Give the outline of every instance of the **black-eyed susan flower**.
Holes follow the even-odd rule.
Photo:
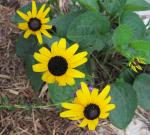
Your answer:
[[[111,109],[112,111],[115,107],[115,105],[114,104],[110,104],[111,98],[108,94],[110,90],[110,85],[108,85],[103,89],[101,93],[99,93],[98,89],[94,88],[93,89],[91,93],[87,85],[83,82],[81,82],[81,89],[77,90],[75,99],[74,99],[73,103],[62,103],[62,107],[63,107],[69,110],[67,110],[61,113],[60,112],[60,117],[67,118],[71,120],[81,120],[79,127],[84,127],[88,125],[89,130],[95,130],[96,126],[98,125],[99,119],[105,119],[109,116]]]
[[[66,39],[62,38],[59,42],[54,42],[51,46],[51,50],[46,49],[48,48],[43,47],[38,51],[41,53],[34,53],[34,58],[40,63],[33,65],[33,71],[36,72],[44,72],[42,78],[42,80],[48,83],[57,83],[61,86],[70,85],[74,85],[75,83],[74,77],[75,78],[84,78],[85,76],[85,74],[75,69],[77,67],[87,62],[87,57],[86,59],[87,53],[86,51],[75,54],[79,46],[78,44],[74,44],[67,49],[66,46]]]
[[[145,65],[146,63],[145,64],[145,59],[143,58],[138,57],[131,59],[131,62],[130,60],[128,64],[129,66],[134,72],[138,73],[138,71],[142,71],[143,69],[141,65]]]
[[[42,44],[43,40],[42,39],[42,34],[43,34],[49,38],[53,37],[48,33],[48,31],[47,30],[52,28],[52,25],[50,25],[46,24],[50,21],[50,19],[48,16],[46,19],[46,17],[50,10],[50,7],[49,7],[46,9],[45,10],[46,4],[43,4],[39,10],[38,12],[37,9],[36,2],[33,0],[32,3],[32,11],[28,11],[27,14],[25,14],[22,12],[18,10],[17,9],[17,14],[24,20],[26,21],[24,22],[22,22],[18,24],[18,26],[20,29],[25,31],[24,36],[24,38],[28,38],[31,34],[36,35],[39,43]]]

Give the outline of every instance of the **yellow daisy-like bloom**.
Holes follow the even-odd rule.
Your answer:
[[[145,59],[143,58],[138,57],[131,59],[131,61],[129,61],[128,65],[134,72],[138,73],[138,71],[142,71],[143,70],[141,65],[145,65],[146,63],[145,64]]]
[[[34,53],[34,58],[40,63],[33,65],[33,71],[36,72],[44,72],[42,78],[42,80],[48,83],[53,83],[57,82],[60,86],[70,85],[74,85],[75,83],[74,77],[75,78],[84,78],[85,76],[85,74],[75,69],[73,69],[87,62],[87,58],[86,57],[88,53],[86,51],[75,54],[79,46],[78,44],[74,44],[67,49],[66,46],[66,39],[62,38],[59,42],[54,42],[51,46],[51,51],[44,47],[43,47],[38,51],[41,53]]]
[[[46,4],[43,4],[39,10],[40,11],[37,11],[36,2],[34,1],[32,1],[32,11],[28,11],[27,14],[25,14],[22,12],[18,10],[17,9],[17,14],[24,20],[26,21],[22,23],[17,24],[20,29],[25,31],[24,38],[28,38],[31,34],[36,35],[39,43],[41,44],[43,43],[42,34],[43,34],[49,38],[53,37],[47,32],[48,29],[52,29],[52,25],[45,24],[47,23],[51,20],[50,19],[48,16],[46,19],[46,17],[50,10],[50,8],[49,6],[46,10],[45,7],[46,7]],[[45,11],[43,10],[45,9]]]
[[[82,121],[79,125],[79,127],[84,127],[88,125],[89,130],[95,130],[96,126],[98,125],[99,119],[105,119],[109,116],[111,109],[112,111],[115,107],[115,105],[114,104],[110,104],[111,98],[108,94],[110,90],[110,85],[108,85],[104,88],[100,94],[99,93],[98,89],[94,88],[91,93],[87,85],[83,82],[81,82],[81,89],[77,90],[76,95],[76,96],[73,103],[62,103],[62,107],[63,107],[70,110],[68,110],[61,113],[60,112],[60,117],[67,118],[71,120],[82,120]]]

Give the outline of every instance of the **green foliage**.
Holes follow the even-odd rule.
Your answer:
[[[147,110],[150,110],[150,75],[148,74],[142,73],[144,74],[139,75],[134,82],[134,85],[133,86],[137,94],[138,104],[143,108]]]
[[[88,50],[91,52],[93,51],[93,49],[97,48],[97,50],[99,50],[103,49],[104,45],[104,42],[106,34],[107,33],[109,32],[110,25],[109,21],[107,17],[103,16],[100,13],[88,11],[80,15],[74,19],[69,27],[67,34],[67,37],[71,40],[75,42],[79,42],[81,48],[83,49],[92,48]]]
[[[113,102],[116,106],[116,109],[111,112],[110,116],[110,120],[114,126],[115,126],[122,129],[122,128],[126,128],[131,121],[134,115],[135,110],[137,106],[137,103],[136,94],[133,88],[130,84],[123,82],[117,82],[112,84],[111,93],[110,95],[112,96],[112,104]]]
[[[98,0],[73,0],[79,2],[82,6],[89,10],[95,11],[99,11],[99,9]]]
[[[76,11],[75,13],[75,11],[66,15],[59,16],[56,18],[52,19],[51,24],[56,27],[56,32],[57,36],[64,37],[66,37],[68,28],[71,22],[79,15],[84,11],[78,10],[80,11]]]
[[[150,10],[150,4],[144,0],[127,0],[125,7],[125,10],[132,11],[139,11]]]
[[[149,65],[150,62],[150,58],[149,60],[150,56],[150,52],[149,54],[150,48],[150,42],[148,41],[140,40],[137,40],[133,41],[130,45],[130,46],[134,51],[133,52],[133,56],[138,56],[144,58]]]
[[[25,65],[25,69],[28,77],[34,90],[39,91],[41,89],[43,82],[41,79],[41,74],[34,72],[33,73],[32,65],[35,64],[35,60],[34,60],[33,56],[29,55],[26,55],[24,58]]]
[[[120,23],[123,24],[127,24],[128,25],[133,29],[134,33],[134,38],[138,39],[142,39],[144,37],[146,29],[145,30],[145,26],[143,22],[139,16],[135,13],[131,12],[124,12],[121,17],[120,19]]]

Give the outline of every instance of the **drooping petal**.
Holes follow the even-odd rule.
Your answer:
[[[37,11],[36,2],[33,0],[32,3],[32,16],[33,18],[36,17]]]
[[[28,29],[28,25],[25,21],[24,23],[19,23],[18,25],[19,29],[23,30],[27,30]]]
[[[38,63],[40,64],[36,64],[32,66],[34,72],[43,72],[48,70],[48,67],[44,64]]]
[[[84,78],[85,76],[85,74],[75,69],[68,69],[66,74],[69,76],[77,78]]]
[[[88,123],[88,121],[85,117],[83,120],[79,125],[79,127],[86,127]]]
[[[32,33],[32,31],[31,30],[27,30],[26,32],[25,30],[24,38],[28,38]]]
[[[52,38],[52,35],[47,32],[47,30],[41,30],[42,33],[49,38]]]
[[[18,10],[17,9],[17,14],[23,19],[26,21],[29,21],[30,18],[25,14],[22,12]]]
[[[54,83],[55,81],[55,79],[53,75],[51,75],[49,71],[45,71],[47,72],[43,73],[42,78],[42,80],[48,83]]]
[[[66,83],[71,86],[72,85],[76,84],[75,83],[75,82],[74,78],[70,77],[67,77],[66,75]]]
[[[36,34],[37,38],[39,43],[42,44],[43,42],[42,36],[40,31],[37,31]]]
[[[90,130],[95,130],[97,125],[98,125],[98,117],[97,119],[89,121],[88,124],[89,131]]]

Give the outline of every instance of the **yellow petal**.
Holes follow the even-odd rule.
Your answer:
[[[51,75],[49,71],[45,71],[47,72],[43,73],[42,78],[42,80],[48,83],[54,83],[55,81],[55,77],[52,75]]]
[[[109,104],[111,100],[111,96],[109,96],[105,99],[104,103],[105,101],[105,104]]]
[[[51,50],[52,54],[54,54],[58,52],[58,42],[57,41],[55,42],[51,45]]]
[[[36,2],[33,0],[32,3],[32,16],[33,18],[36,17],[37,11]]]
[[[86,56],[87,56],[88,53],[85,51],[86,52],[82,52],[75,55],[71,58],[71,63],[74,63],[81,60]]]
[[[52,25],[42,25],[42,28],[40,28],[45,30],[46,29],[52,29]]]
[[[66,81],[64,77],[65,76],[60,76],[62,77],[56,77],[56,82],[57,82],[59,86],[66,86]]]
[[[105,99],[110,91],[110,85],[106,85],[105,87],[99,95],[99,96],[101,99]]]
[[[26,32],[25,30],[24,38],[28,38],[32,33],[32,31],[31,30],[27,30]]]
[[[49,58],[51,57],[51,53],[50,50],[45,47],[42,47],[39,51],[41,54]]]
[[[97,125],[98,125],[98,121],[99,123],[98,119],[98,118],[94,120],[90,120],[92,121],[88,122],[88,126],[89,130],[95,130]]]
[[[48,67],[44,64],[39,63],[41,64],[36,64],[32,66],[34,72],[43,72],[48,70]]]
[[[143,70],[141,66],[139,65],[135,67],[139,70]]]
[[[18,26],[21,30],[27,30],[28,29],[28,25],[25,21],[25,23],[19,23]]]
[[[72,57],[76,52],[78,50],[79,46],[77,43],[75,44],[74,44],[67,49],[66,52],[68,55]]]
[[[32,14],[31,11],[28,11],[27,14],[29,18],[32,18]]]
[[[23,19],[26,21],[29,21],[30,18],[25,14],[22,12],[18,10],[17,9],[17,14]]]
[[[79,127],[83,127],[87,126],[88,122],[88,120],[86,118],[84,119],[83,120],[79,125]]]
[[[61,113],[60,112],[60,117],[66,118],[69,117],[77,117],[82,115],[79,113],[80,111],[79,112],[71,110],[67,111],[65,111]]]
[[[50,7],[48,7],[43,13],[41,17],[44,18],[46,17],[50,10]]]
[[[48,23],[50,20],[50,18],[46,18],[41,20],[42,24]]]
[[[104,119],[105,119],[111,114],[109,113],[101,113],[99,118]]]
[[[131,66],[131,68],[134,72],[138,73],[138,72],[135,66]]]
[[[52,35],[47,32],[47,30],[41,30],[42,33],[49,38],[52,38]]]
[[[80,78],[85,78],[85,74],[75,69],[68,69],[66,74],[71,77]]]
[[[47,4],[43,4],[38,12],[37,17],[38,18],[40,18],[41,17],[46,5]]]
[[[116,106],[113,104],[108,104],[105,108],[105,112],[111,111],[111,110],[115,109]]]
[[[78,110],[83,110],[83,107],[82,106],[78,104],[68,103],[65,102],[61,104],[63,108],[67,109]]]
[[[83,59],[74,63],[69,64],[71,65],[71,68],[75,68],[87,62],[87,58],[83,58]]]
[[[58,46],[60,49],[65,50],[66,48],[66,43],[67,45],[66,40],[65,38],[61,38],[59,42],[58,41]]]
[[[75,80],[73,78],[65,76],[68,77],[66,79],[66,83],[71,86],[72,85],[76,84],[75,83]]]
[[[34,60],[35,59],[39,62],[44,63],[48,63],[49,59],[49,58],[44,55],[42,55],[38,53],[35,52],[33,56],[34,56]]]
[[[88,87],[86,83],[82,82],[81,81],[81,86],[82,92],[87,96],[85,97],[89,99],[90,97],[90,92]]]
[[[94,87],[91,93],[91,99],[92,103],[97,103],[98,98],[97,100],[98,97],[98,94],[99,90],[95,88]]]
[[[42,44],[43,42],[42,36],[40,31],[37,31],[36,34],[37,38],[39,43]]]

